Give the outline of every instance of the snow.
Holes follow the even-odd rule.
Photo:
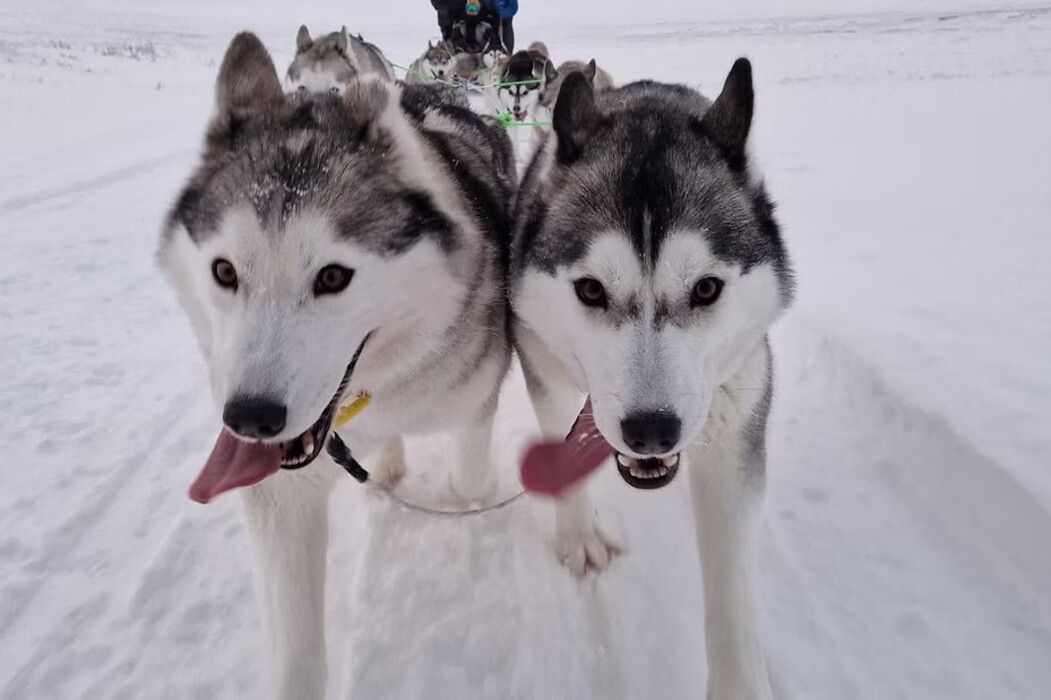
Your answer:
[[[717,91],[734,57],[745,53],[754,60],[759,104],[754,146],[776,200],[800,278],[799,302],[773,333],[779,376],[770,440],[770,481],[758,564],[761,608],[776,693],[785,698],[1039,698],[1051,689],[1051,468],[1051,274],[1051,90],[1051,10],[1018,3],[806,0],[786,6],[750,1],[721,7],[665,2],[658,13],[622,1],[521,4],[517,41],[546,40],[557,58],[595,58],[621,81],[649,76]],[[211,447],[218,421],[191,331],[152,262],[160,219],[192,165],[209,112],[215,69],[229,35],[245,26],[257,30],[284,66],[301,21],[320,31],[346,23],[407,65],[436,27],[425,2],[273,4],[195,0],[31,3],[0,1],[0,322],[0,388],[6,463],[0,474],[0,698],[258,697],[263,649],[238,498],[225,496],[206,508],[190,503],[185,492]],[[328,653],[333,697],[700,697],[706,677],[699,574],[685,480],[652,494],[632,491],[607,469],[598,479],[595,502],[629,551],[603,576],[576,580],[554,561],[550,507],[530,499],[473,519],[440,518],[404,509],[348,480],[334,496]],[[504,495],[514,492],[514,459],[536,428],[517,373],[509,381],[497,425]],[[441,506],[446,466],[441,440],[412,444],[406,499]]]

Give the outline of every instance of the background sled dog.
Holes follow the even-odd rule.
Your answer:
[[[439,85],[400,86],[369,75],[350,82],[344,95],[284,95],[271,57],[253,34],[235,36],[224,58],[217,83],[215,116],[207,131],[203,160],[178,197],[162,235],[158,260],[193,324],[225,424],[210,458],[190,493],[202,503],[229,489],[243,486],[248,526],[257,557],[260,580],[280,696],[287,698],[321,698],[325,690],[324,605],[328,490],[341,473],[324,452],[336,408],[347,398],[370,390],[373,403],[340,433],[360,457],[383,448],[383,458],[373,475],[380,483],[394,483],[404,471],[402,434],[450,430],[456,434],[454,489],[470,500],[484,496],[491,484],[490,435],[500,385],[511,361],[504,284],[514,171],[508,140],[498,121],[471,113],[452,89]],[[352,376],[348,367],[358,350],[361,355]]]
[[[299,28],[296,39],[296,55],[288,69],[286,76],[286,84],[290,90],[303,90],[311,92],[323,92],[331,90],[341,91],[353,78],[367,74],[372,74],[393,81],[395,76],[392,66],[378,47],[363,40],[360,35],[351,36],[344,25],[341,30],[312,40],[308,28],[304,25]]]
[[[580,72],[587,78],[597,92],[614,88],[615,84],[611,75],[596,64],[595,59],[586,62],[574,60],[565,61],[554,70],[552,75],[546,75],[540,97],[540,104],[549,111],[554,108],[562,83],[571,72]]]
[[[581,72],[598,91],[612,88],[614,84],[610,75],[597,67],[594,59],[587,63],[576,61],[565,61],[557,70],[551,60],[547,46],[541,42],[534,42],[529,48],[499,62],[494,72],[493,87],[498,101],[513,121],[521,123],[540,122],[528,129],[531,137],[523,140],[520,127],[513,134],[513,143],[524,167],[533,151],[544,139],[549,129],[552,108],[559,89],[565,76],[574,71]]]
[[[546,437],[560,439],[581,411],[580,392],[586,393],[601,437],[615,453],[618,472],[629,485],[650,490],[669,483],[679,470],[680,454],[688,462],[703,566],[710,698],[770,698],[770,688],[756,620],[750,576],[750,552],[765,476],[765,427],[772,396],[772,363],[766,333],[792,297],[792,273],[767,194],[749,164],[745,149],[753,112],[751,66],[742,58],[736,62],[714,104],[687,87],[638,82],[614,91],[596,92],[584,74],[570,73],[564,80],[553,114],[553,132],[528,168],[516,205],[512,273],[512,301],[516,320],[515,337],[540,426]],[[614,544],[595,522],[585,487],[576,485],[556,505],[558,553],[574,570],[605,567]]]
[[[540,104],[540,96],[547,81],[555,79],[556,72],[549,59],[547,47],[540,42],[535,42],[526,50],[517,52],[510,57],[498,62],[494,75],[495,92],[500,103],[516,122],[534,121],[537,117],[536,107]]]
[[[445,41],[441,41],[436,44],[429,41],[426,51],[412,63],[406,77],[406,83],[417,84],[435,81],[452,82],[456,69],[457,62],[455,53],[451,44]]]

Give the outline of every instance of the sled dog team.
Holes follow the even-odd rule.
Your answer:
[[[466,502],[484,502],[495,494],[491,433],[502,383],[517,353],[546,446],[532,456],[529,488],[555,495],[557,556],[577,574],[605,569],[618,547],[596,520],[582,459],[614,466],[628,486],[656,490],[684,471],[690,481],[703,572],[710,699],[771,698],[751,579],[752,547],[764,490],[766,423],[772,400],[773,364],[767,331],[792,299],[793,275],[769,197],[748,153],[754,100],[751,64],[737,59],[714,101],[685,86],[642,80],[619,87],[594,61],[556,63],[540,42],[507,57],[483,56],[473,68],[447,44],[430,45],[400,82],[379,48],[344,30],[314,39],[303,26],[283,81],[261,40],[249,32],[235,36],[222,59],[201,158],[166,219],[157,257],[199,339],[224,425],[190,495],[201,503],[240,487],[258,568],[277,698],[323,698],[326,687],[324,604],[329,491],[344,474],[325,451],[341,407],[356,397],[370,397],[367,408],[338,431],[356,458],[368,459],[376,484],[393,489],[406,470],[403,436],[441,432],[453,434],[451,489]],[[482,82],[514,122],[537,122],[535,152],[519,179],[505,119],[473,112],[458,81]]]

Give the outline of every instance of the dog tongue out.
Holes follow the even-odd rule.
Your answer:
[[[536,444],[527,451],[521,466],[521,481],[526,490],[558,497],[564,491],[594,471],[613,453],[613,449],[602,436],[594,421],[590,398],[589,397],[565,440],[561,442]]]
[[[226,491],[245,486],[252,485],[275,473],[280,469],[281,455],[280,448],[276,445],[270,445],[257,442],[251,443],[238,440],[224,429],[221,433],[202,471],[190,488],[190,498],[199,503],[206,504],[216,496]]]

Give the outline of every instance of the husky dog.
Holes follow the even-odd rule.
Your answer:
[[[456,72],[457,64],[456,52],[448,41],[440,41],[437,45],[428,40],[427,50],[411,64],[410,69],[406,77],[406,83],[417,84],[435,81],[446,82],[451,82]]]
[[[495,93],[499,102],[514,121],[521,122],[535,120],[537,116],[536,112],[545,83],[556,79],[556,71],[549,58],[547,47],[539,42],[534,42],[526,50],[517,52],[510,57],[498,62],[493,74]]]
[[[549,115],[554,106],[563,81],[570,73],[579,72],[583,74],[593,86],[596,91],[608,90],[614,88],[615,84],[612,77],[608,72],[597,66],[595,60],[592,59],[586,63],[574,60],[566,61],[561,64],[550,74],[546,74],[539,97],[539,103]]]
[[[703,568],[709,663],[709,699],[771,697],[750,579],[750,549],[764,485],[766,421],[772,398],[772,359],[766,333],[792,298],[793,278],[771,204],[745,153],[754,102],[750,63],[739,58],[714,103],[686,87],[643,82],[599,93],[582,73],[566,76],[553,113],[553,131],[527,170],[516,205],[511,278],[516,343],[541,428],[547,438],[563,437],[581,408],[580,391],[588,395],[594,421],[625,482],[639,489],[657,489],[673,480],[683,457],[689,468]],[[597,525],[583,485],[565,489],[555,508],[559,554],[577,572],[606,567],[614,543]]]
[[[553,106],[564,77],[574,71],[582,73],[598,91],[613,88],[613,81],[607,72],[598,68],[594,60],[586,64],[578,61],[567,61],[556,69],[546,45],[540,42],[533,42],[526,51],[520,51],[498,63],[493,73],[493,93],[506,114],[520,125],[534,121],[529,130],[532,134],[531,138],[522,139],[521,126],[512,133],[512,140],[523,167],[537,147],[544,141],[550,129],[549,125]]]
[[[378,47],[363,40],[360,35],[351,36],[344,25],[341,30],[313,40],[305,24],[299,28],[296,40],[296,54],[286,74],[286,86],[289,91],[297,90],[307,92],[342,92],[351,80],[360,75],[374,74],[391,81],[396,79],[390,63]]]
[[[321,698],[325,689],[324,597],[329,489],[341,473],[325,453],[335,412],[345,398],[371,393],[372,403],[342,432],[348,446],[361,457],[382,448],[383,459],[373,477],[390,484],[404,472],[402,434],[450,431],[456,435],[454,489],[469,500],[491,493],[490,440],[499,389],[511,359],[504,285],[515,172],[508,138],[497,120],[472,114],[456,91],[440,84],[409,86],[367,76],[351,81],[344,94],[285,95],[271,58],[253,33],[235,36],[222,62],[216,88],[216,114],[208,129],[201,163],[176,200],[161,237],[158,260],[189,317],[208,365],[211,386],[225,423],[213,451],[190,493],[202,503],[227,490],[243,486],[249,533],[257,556],[281,698]]]

